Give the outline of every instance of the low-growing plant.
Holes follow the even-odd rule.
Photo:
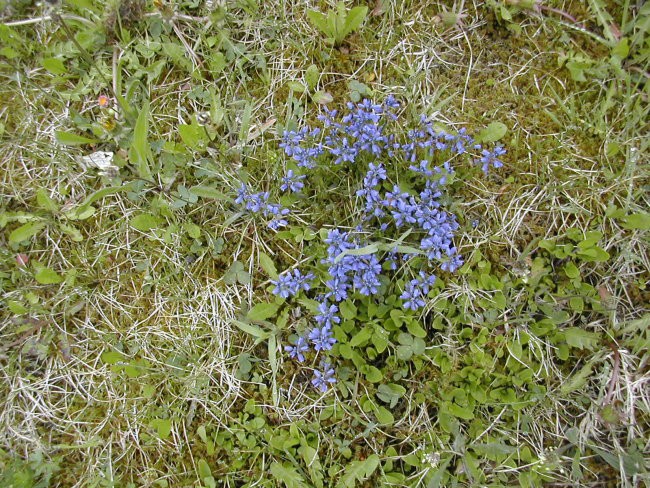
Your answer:
[[[336,10],[333,9],[324,14],[315,10],[308,10],[307,15],[312,24],[325,35],[327,41],[335,46],[340,46],[346,37],[358,29],[366,18],[368,7],[364,6],[358,6],[353,8],[348,11],[345,7],[345,3],[341,1],[337,3]]]
[[[284,348],[290,357],[302,364],[309,358],[313,367],[312,385],[324,392],[336,381],[334,365],[337,358],[351,361],[371,383],[380,382],[384,376],[375,365],[386,361],[411,362],[418,368],[425,352],[427,332],[418,315],[439,283],[436,274],[451,274],[463,265],[463,260],[453,240],[460,226],[456,215],[448,210],[450,185],[458,175],[454,167],[479,163],[486,175],[490,167],[499,168],[504,150],[499,144],[492,149],[484,148],[462,129],[453,134],[438,129],[423,116],[417,125],[406,130],[398,114],[400,105],[392,96],[381,105],[367,99],[357,104],[349,103],[345,115],[326,109],[319,119],[321,126],[285,131],[281,147],[290,159],[278,190],[254,192],[246,182],[241,184],[235,202],[249,212],[263,217],[272,230],[287,228],[295,213],[323,214],[322,207],[332,195],[320,196],[324,189],[346,178],[349,193],[341,197],[353,203],[346,215],[347,225],[333,224],[306,239],[309,245],[302,269],[287,270],[274,279],[272,292],[277,297],[275,303],[256,305],[252,318],[267,320],[279,312],[291,343]],[[309,312],[310,319],[291,325],[279,309],[284,303],[295,300]],[[295,227],[276,233],[277,238],[296,239]],[[387,391],[380,392],[378,398],[394,406],[396,388],[390,397]],[[388,422],[391,418],[387,409],[375,409]],[[408,373],[393,375],[398,379]]]

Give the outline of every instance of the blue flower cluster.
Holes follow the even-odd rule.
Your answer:
[[[243,182],[237,192],[237,196],[234,202],[240,205],[244,205],[245,209],[254,213],[260,213],[266,217],[273,217],[267,224],[269,228],[276,230],[289,224],[284,217],[290,213],[290,210],[275,203],[269,203],[270,193],[266,192],[251,193],[248,186]]]
[[[340,302],[360,296],[376,296],[391,282],[388,275],[397,269],[400,261],[418,269],[418,275],[405,284],[400,296],[404,309],[415,311],[424,307],[437,277],[429,271],[437,264],[443,271],[454,272],[464,263],[453,241],[459,226],[456,216],[442,208],[441,201],[446,185],[454,173],[453,162],[459,159],[473,159],[486,174],[490,167],[500,168],[505,150],[500,145],[490,150],[477,143],[463,128],[454,134],[439,130],[423,115],[415,128],[405,130],[395,123],[400,105],[391,95],[382,105],[365,100],[358,104],[348,103],[348,112],[339,117],[336,110],[325,110],[318,118],[323,128],[307,128],[284,132],[280,146],[296,167],[306,169],[307,175],[290,168],[281,181],[280,192],[303,192],[307,176],[322,166],[347,164],[352,175],[360,166],[366,170],[356,194],[361,221],[354,232],[337,228],[330,230],[324,240],[327,245],[326,255],[321,261],[327,270],[318,281],[312,272],[304,276],[297,270],[282,274],[274,283],[274,294],[287,299],[321,284],[323,293],[317,297],[318,309],[313,318],[315,324],[284,348],[290,357],[302,363],[310,350],[319,353],[330,351],[336,343],[334,333],[341,322],[339,315]],[[273,229],[285,224],[288,210],[269,202],[269,193],[252,193],[243,184],[236,201],[251,211],[274,217]],[[323,364],[322,371],[315,370],[312,384],[322,392],[336,381],[334,369],[328,364]],[[410,236],[406,246],[401,244],[405,236]]]

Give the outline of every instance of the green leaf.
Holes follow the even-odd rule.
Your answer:
[[[598,344],[600,339],[599,335],[576,327],[571,327],[563,330],[565,339],[569,346],[581,349],[586,349],[593,350]]]
[[[369,327],[365,327],[359,331],[349,342],[350,346],[355,347],[360,345],[364,343],[369,340],[372,334],[372,329]]]
[[[583,366],[579,372],[574,375],[567,381],[563,382],[559,391],[564,395],[580,389],[586,384],[588,378],[592,372],[592,362],[589,362]]]
[[[9,310],[13,313],[17,315],[21,315],[26,313],[28,312],[28,308],[23,305],[22,303],[12,300],[8,300],[7,302],[7,306]]]
[[[271,464],[270,471],[274,478],[284,483],[287,488],[304,488],[308,486],[305,481],[296,468],[286,463],[281,464],[276,461]]]
[[[318,91],[312,96],[312,100],[316,103],[323,105],[329,104],[329,103],[333,102],[333,97],[329,92],[323,91]]]
[[[447,404],[447,411],[456,417],[466,420],[473,420],[474,416],[472,409],[467,407],[462,407],[454,403]]]
[[[201,458],[201,459],[198,460],[197,465],[197,469],[200,479],[209,478],[207,477],[212,477],[211,469],[210,468],[208,464],[205,460]]]
[[[258,258],[259,258],[260,265],[270,278],[277,281],[278,275],[277,269],[274,264],[272,258],[265,253],[260,251]]]
[[[39,232],[45,227],[45,223],[41,222],[29,222],[19,227],[10,233],[9,238],[9,243],[19,243],[30,239]]]
[[[355,31],[359,28],[365,19],[367,14],[368,8],[367,6],[358,6],[351,9],[347,16],[344,29],[342,35],[343,38]]]
[[[58,284],[63,281],[63,277],[61,276],[53,270],[47,267],[43,267],[38,270],[35,274],[36,281],[42,284]]]
[[[61,75],[66,73],[66,69],[65,65],[61,59],[51,57],[49,58],[44,58],[41,63],[44,68],[51,73],[55,75]]]
[[[184,144],[190,149],[195,149],[199,148],[204,141],[206,137],[206,133],[204,128],[197,124],[180,124],[178,128],[179,133]]]
[[[223,201],[229,201],[232,199],[226,195],[222,192],[212,187],[200,185],[189,188],[189,192],[199,197],[204,198],[213,199]]]
[[[349,300],[340,303],[339,307],[341,316],[347,320],[351,320],[355,318],[357,313],[357,309],[353,302]]]
[[[372,383],[378,383],[383,379],[383,375],[381,371],[377,367],[368,365],[363,368],[363,372],[367,380]]]
[[[507,126],[500,122],[491,122],[486,128],[481,131],[477,137],[477,140],[484,143],[489,143],[497,141],[503,138],[507,131]]]
[[[39,188],[36,193],[37,203],[41,208],[51,213],[55,213],[58,212],[59,208],[58,204],[50,197],[45,189]]]
[[[150,424],[156,431],[159,437],[163,440],[167,439],[170,436],[172,424],[171,419],[154,419]]]
[[[402,386],[394,383],[385,384],[379,385],[378,389],[376,394],[379,399],[386,403],[388,403],[390,408],[394,408],[401,397],[406,393],[406,389]]]
[[[379,245],[374,243],[361,248],[351,249],[345,250],[338,255],[334,260],[334,264],[336,264],[342,260],[346,255],[356,256],[360,256],[372,254],[376,253],[379,249]]]
[[[410,333],[414,336],[420,338],[425,338],[427,334],[423,327],[420,324],[417,320],[412,320],[407,324],[407,328],[409,332]]]
[[[320,78],[320,71],[316,65],[312,64],[307,69],[305,72],[305,81],[310,90],[314,90],[318,83]]]
[[[99,190],[86,197],[77,208],[66,214],[66,217],[73,220],[82,220],[93,214],[86,215],[91,207],[91,204],[107,196],[122,192],[130,191],[132,188],[132,184],[128,183],[121,186],[108,187]]]
[[[327,37],[334,37],[334,32],[331,32],[328,23],[326,16],[322,13],[315,10],[308,10],[306,14],[310,22],[322,33]]]
[[[626,229],[635,229],[646,230],[650,229],[650,213],[637,213],[626,216],[623,218],[622,227]]]
[[[233,323],[235,325],[241,330],[255,337],[259,340],[265,340],[272,335],[268,332],[255,325],[249,324],[238,320],[234,320]]]
[[[395,420],[393,414],[386,408],[382,406],[377,406],[375,410],[375,415],[379,423],[383,425],[390,425],[394,424]]]
[[[274,303],[258,303],[248,311],[247,317],[251,320],[258,321],[262,321],[272,317],[276,314],[279,308],[279,305]]]
[[[67,145],[74,145],[93,144],[99,142],[98,140],[79,135],[73,133],[62,131],[56,131],[55,136],[57,141],[62,144]]]
[[[146,100],[138,115],[134,130],[132,143],[129,152],[129,161],[136,166],[137,173],[139,177],[150,181],[152,177],[150,166],[150,162],[152,158],[151,151],[147,138],[148,134],[149,116],[149,102]]]
[[[160,226],[162,222],[160,218],[149,213],[144,213],[137,215],[130,220],[130,225],[134,228],[140,231],[145,232]]]
[[[336,486],[338,488],[353,488],[359,486],[361,481],[363,481],[370,477],[379,465],[379,458],[375,453],[362,461],[353,461],[346,467],[344,472]]]
[[[121,361],[123,361],[124,357],[120,352],[116,351],[105,351],[100,356],[102,361],[107,364],[114,365]]]

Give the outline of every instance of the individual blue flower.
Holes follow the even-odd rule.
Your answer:
[[[482,157],[479,159],[482,164],[482,171],[487,175],[490,165],[495,168],[499,168],[503,166],[503,162],[498,159],[498,158],[506,153],[506,150],[502,146],[498,146],[491,152],[485,149],[481,151]]]
[[[313,386],[319,389],[323,393],[327,391],[330,384],[336,383],[335,372],[333,368],[329,364],[325,363],[323,365],[323,371],[315,370],[314,373],[314,377],[311,382]]]
[[[315,277],[314,273],[309,273],[306,275],[302,275],[299,270],[295,269],[293,274],[290,272],[282,273],[276,281],[271,281],[275,286],[273,293],[287,299],[291,296],[297,295],[301,290],[308,291],[311,285],[310,283]]]
[[[282,184],[279,189],[283,192],[288,190],[295,193],[299,192],[304,188],[304,184],[301,180],[305,179],[307,175],[296,175],[293,170],[289,169],[287,173],[282,179]]]
[[[332,329],[328,326],[323,326],[321,327],[317,327],[311,330],[308,337],[312,342],[316,351],[325,350],[323,351],[331,350],[334,344],[337,342],[335,338],[332,337]]]
[[[318,311],[319,309],[319,314],[315,318],[317,323],[322,326],[331,327],[333,323],[337,324],[341,322],[341,318],[336,315],[339,309],[337,305],[334,304],[330,305],[326,302],[324,302],[319,304]]]
[[[417,310],[425,306],[425,299],[436,279],[434,275],[428,275],[422,271],[419,274],[420,277],[412,280],[406,284],[404,291],[400,297],[404,301],[403,305],[405,309]]]
[[[296,341],[294,345],[286,345],[284,350],[288,352],[290,357],[296,359],[300,362],[303,362],[305,360],[304,353],[309,352],[309,346],[306,339],[301,336]]]

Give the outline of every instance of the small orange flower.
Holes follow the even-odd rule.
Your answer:
[[[104,95],[100,95],[97,100],[98,104],[101,108],[105,108],[109,106],[110,102],[110,98],[108,96]]]

